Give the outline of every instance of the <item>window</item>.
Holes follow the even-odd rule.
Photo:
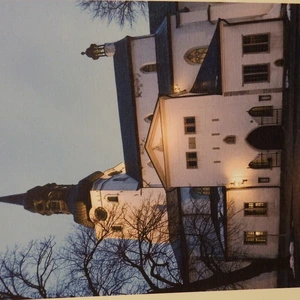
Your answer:
[[[273,115],[273,107],[271,106],[257,106],[252,108],[248,111],[249,115],[253,117],[272,117]]]
[[[226,136],[223,140],[225,143],[230,144],[235,144],[236,142],[236,136],[234,135],[228,135],[230,136]]]
[[[265,202],[252,202],[248,203],[244,203],[244,215],[247,216],[266,216],[267,214],[267,203]]]
[[[117,232],[121,232],[123,230],[123,226],[121,225],[113,225],[112,228],[113,231]]]
[[[194,137],[189,137],[188,141],[189,145],[189,149],[196,149],[196,138]]]
[[[142,73],[147,73],[156,72],[157,70],[156,64],[154,63],[152,64],[147,64],[141,67],[140,69]]]
[[[113,202],[119,203],[118,202],[118,196],[108,196],[107,199],[108,201]]]
[[[197,156],[197,152],[186,152],[186,160],[187,168],[190,169],[197,168],[198,166]]]
[[[185,116],[184,121],[185,134],[192,134],[196,133],[196,126],[195,117],[186,117]]]
[[[207,47],[198,47],[196,48],[195,48],[188,50],[184,56],[185,61],[189,64],[194,65],[202,64],[207,53],[208,49]]]
[[[95,217],[100,221],[105,221],[107,219],[108,215],[105,209],[101,207],[100,207],[96,208],[96,209],[94,213]]]
[[[270,101],[271,99],[271,95],[259,95],[259,101]]]
[[[149,114],[151,115],[146,116],[144,119],[145,122],[150,123],[152,122],[153,118],[153,114]]]
[[[245,232],[244,233],[244,244],[266,244],[267,242],[267,232],[265,231],[247,231]]]
[[[269,81],[269,64],[257,64],[255,65],[247,65],[243,66],[243,83],[247,84],[248,83],[267,82]]]
[[[269,183],[270,182],[270,178],[268,177],[259,177],[258,179],[258,183]]]
[[[243,43],[243,54],[257,53],[264,52],[269,52],[269,34],[256,34],[254,35],[247,35],[242,37]]]

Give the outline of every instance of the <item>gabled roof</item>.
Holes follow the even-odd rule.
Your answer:
[[[115,76],[117,91],[117,95],[119,115],[123,148],[124,161],[127,174],[136,180],[141,187],[142,183],[142,179],[140,155],[140,151],[138,135],[138,131],[135,100],[134,81],[132,67],[131,44],[132,37],[127,36],[123,39],[115,43],[116,51],[114,57],[114,62]]]
[[[178,2],[164,1],[149,1],[148,4],[149,15],[150,33],[153,34],[157,31],[158,27],[159,27],[166,16],[170,15],[174,15],[177,13],[178,9]]]
[[[173,93],[174,82],[173,73],[173,66],[172,47],[171,38],[170,21],[170,17],[166,17],[156,32],[155,36],[156,50],[157,69],[158,81],[159,95],[167,95]]]
[[[163,142],[163,138],[162,111],[161,113],[162,108],[161,105],[162,101],[159,99],[157,102],[156,107],[154,111],[153,118],[150,127],[145,145],[145,148],[150,159],[165,189],[168,189],[168,174],[166,169],[165,150]]]
[[[218,24],[210,44],[206,55],[200,69],[193,86],[190,92],[193,93],[204,93],[210,95],[222,95],[221,70],[221,64],[220,41],[220,25]]]

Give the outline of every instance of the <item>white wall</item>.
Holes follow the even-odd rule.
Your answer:
[[[150,199],[154,206],[158,204],[164,205],[166,197],[164,188],[143,188],[139,190],[106,190],[104,185],[102,190],[91,190],[92,207],[89,213],[90,219],[95,222],[95,229],[97,237],[101,236],[103,228],[102,226],[105,222],[101,221],[97,221],[94,215],[95,210],[99,207],[103,207],[107,212],[109,214],[119,214],[121,217],[112,225],[122,225],[124,229],[123,230],[125,237],[130,238],[127,232],[126,222],[124,222],[124,217],[128,218],[132,211],[139,208],[146,201]],[[108,200],[109,196],[118,196],[118,202],[112,202]],[[115,237],[117,237],[119,233],[115,233]]]
[[[278,253],[279,226],[280,204],[280,188],[258,188],[254,189],[232,189],[227,191],[228,219],[227,232],[234,230],[236,231],[236,235],[232,236],[228,236],[228,252],[229,258],[237,247],[241,247],[241,251],[245,251],[246,257],[253,258],[257,257],[264,258],[276,258]],[[267,202],[267,216],[244,216],[244,202]],[[267,231],[267,244],[251,245],[244,245],[244,231]],[[234,215],[229,213],[233,207],[234,209]]]
[[[248,95],[241,97],[233,96],[229,97],[217,96],[204,96],[180,98],[172,98],[161,100],[163,111],[164,144],[167,172],[169,175],[169,187],[186,186],[230,186],[232,182],[247,179],[243,186],[254,186],[258,184],[258,177],[270,177],[270,181],[269,185],[280,185],[280,168],[254,170],[248,168],[248,164],[262,151],[253,148],[244,140],[251,131],[259,126],[247,112],[254,106],[271,105],[275,108],[281,108],[281,94],[277,94],[272,94],[272,100],[267,103],[258,102],[258,95]],[[184,134],[184,117],[196,116],[196,134]],[[197,151],[198,157],[198,169],[186,169],[186,156],[185,152]],[[229,135],[236,135],[236,144],[227,144],[222,140]],[[189,137],[196,137],[196,150],[189,149],[188,144]],[[221,149],[215,150],[212,149],[218,147]],[[217,118],[219,121],[212,121]],[[220,161],[220,163],[215,163],[215,161]],[[212,135],[216,133],[220,135]]]
[[[174,82],[174,86],[176,83],[181,90],[186,90],[189,92],[193,85],[200,68],[200,65],[192,65],[188,63],[184,60],[184,56],[188,50],[197,47],[204,47],[209,46],[214,32],[216,27],[207,21],[203,22],[192,23],[187,26],[182,26],[176,29],[176,18],[172,16],[172,50],[173,60]]]
[[[138,126],[138,130],[142,168],[142,174],[145,186],[162,186],[154,168],[149,165],[150,160],[144,148],[150,124],[151,123],[145,121],[145,117],[153,113],[157,101],[158,91],[157,72],[143,73],[140,69],[143,65],[148,64],[156,63],[155,40],[156,39],[152,36],[135,39],[131,42],[132,51],[134,80],[134,84],[136,92],[136,106]]]
[[[222,71],[222,83],[223,93],[231,91],[239,91],[259,89],[282,88],[283,80],[283,68],[275,66],[274,63],[277,59],[283,59],[283,25],[282,21],[274,21],[272,22],[254,23],[236,26],[228,26],[224,23],[222,23],[221,29],[221,41]],[[260,33],[270,33],[270,53],[242,54],[242,35],[257,34]],[[242,65],[261,64],[263,63],[270,63],[270,82],[243,84]]]

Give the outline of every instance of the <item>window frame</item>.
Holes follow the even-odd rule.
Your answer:
[[[157,71],[157,64],[155,63],[147,63],[145,64],[140,67],[140,71],[144,74],[156,73]]]
[[[244,244],[247,245],[266,245],[267,243],[267,231],[244,231]]]
[[[187,116],[189,117],[184,117],[184,133],[189,135],[192,134],[196,134],[196,117],[194,116]],[[189,119],[193,119],[193,122],[190,122]],[[191,130],[193,131],[188,131]]]
[[[244,216],[267,216],[268,214],[268,203],[266,202],[244,202]]]
[[[208,50],[208,46],[199,46],[191,48],[189,50],[188,49],[184,55],[184,60],[190,65],[198,66],[203,64],[203,62],[207,54]],[[196,60],[195,62],[190,59],[189,56],[193,51],[198,51],[202,52],[198,55],[201,56],[201,57],[198,63]]]
[[[243,65],[242,68],[242,75],[243,85],[247,84],[251,84],[266,83],[270,82],[270,63],[263,63],[261,64],[257,64]],[[261,67],[266,67],[266,70],[259,70],[259,68],[263,68]],[[256,70],[252,70],[249,68],[256,68]],[[266,76],[260,79],[259,76]],[[245,70],[248,68],[250,70]]]
[[[270,33],[260,33],[256,34],[242,35],[242,54],[244,55],[253,54],[266,53],[270,53]],[[259,37],[266,37],[268,41],[259,41]],[[262,49],[266,47],[263,46],[267,46],[267,49]],[[248,43],[246,39],[250,39]],[[251,39],[252,37],[253,41],[251,43]],[[244,50],[248,48],[247,52]]]
[[[186,152],[186,168],[189,169],[197,169],[198,167],[198,155],[196,151],[192,151],[194,152]],[[192,157],[193,156],[195,157]]]

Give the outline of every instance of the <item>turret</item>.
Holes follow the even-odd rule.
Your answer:
[[[101,57],[110,57],[114,55],[115,53],[115,45],[112,43],[106,43],[104,44],[99,45],[95,44],[91,44],[89,48],[87,48],[85,52],[81,52],[82,55],[85,55],[93,59],[93,60],[97,60]]]
[[[74,220],[75,222],[88,227],[94,227],[94,223],[90,219],[88,214],[91,207],[90,191],[94,182],[103,176],[103,172],[97,171],[79,181],[77,185],[58,185],[55,183],[49,183],[43,186],[37,186],[29,190],[25,193],[0,197],[0,202],[18,205],[22,205],[27,210],[33,213],[40,213],[38,214],[49,216],[53,214],[73,214]]]

